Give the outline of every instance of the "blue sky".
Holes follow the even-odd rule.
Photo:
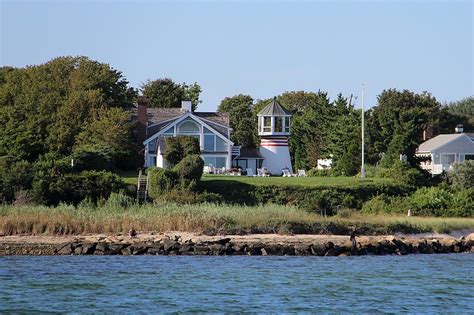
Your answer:
[[[137,87],[147,79],[169,77],[178,82],[198,82],[203,88],[201,110],[214,110],[224,97],[242,93],[251,95],[255,99],[267,98],[291,90],[327,91],[333,99],[338,93],[360,95],[361,83],[366,83],[366,106],[374,106],[378,93],[387,88],[409,89],[416,92],[429,91],[442,102],[458,100],[474,94],[473,29],[473,1],[272,1],[119,1],[1,1],[1,64],[18,67],[45,62],[57,56],[68,55],[85,55],[121,70],[132,86]]]

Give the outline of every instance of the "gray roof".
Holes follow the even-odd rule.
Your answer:
[[[291,116],[291,113],[283,107],[277,102],[276,97],[274,97],[273,100],[258,113],[258,116]]]
[[[147,118],[149,127],[147,129],[147,138],[173,124],[179,118],[186,114],[181,108],[147,108]],[[204,120],[209,126],[213,128],[225,137],[228,138],[228,129],[230,128],[229,115],[228,113],[218,112],[192,112],[192,114]],[[129,109],[131,113],[131,121],[137,121],[137,105]]]
[[[464,136],[466,134],[460,133],[457,134],[442,134],[437,136],[422,143],[418,148],[417,152],[430,152],[446,144],[451,141]]]

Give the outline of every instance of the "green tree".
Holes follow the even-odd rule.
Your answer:
[[[218,112],[225,112],[229,114],[230,126],[233,130],[231,136],[231,140],[237,145],[241,145],[244,147],[256,148],[257,144],[257,121],[256,116],[253,112],[253,98],[248,95],[244,95],[240,94],[232,97],[227,97],[222,101],[218,108]]]
[[[199,98],[200,94],[202,91],[200,85],[196,83],[189,85],[185,83],[179,84],[175,83],[172,79],[168,78],[161,78],[163,79],[149,80],[142,85],[141,90],[143,94],[147,99],[150,107],[167,108],[177,108],[181,107],[181,101],[186,100],[191,100],[193,111],[197,108],[198,104],[202,102]]]
[[[127,86],[128,82],[123,78],[121,73],[108,65],[91,60],[86,57],[60,57],[40,65],[14,69],[10,68],[2,68],[0,76],[0,136],[0,156],[10,154],[33,163],[40,155],[52,152],[61,157],[69,154],[75,143],[77,135],[82,131],[84,123],[91,117],[94,108],[102,107],[113,108],[111,107],[125,108],[131,106],[136,96],[136,92]]]
[[[192,155],[200,155],[200,150],[199,141],[195,137],[185,136],[178,137],[169,137],[165,139],[165,150],[163,156],[172,166],[176,165],[187,156]]]
[[[453,169],[448,175],[453,187],[457,189],[461,189],[464,188],[468,189],[470,188],[474,188],[474,160],[467,160],[460,163],[456,163],[453,165]]]
[[[384,153],[382,161],[385,165],[389,165],[399,158],[399,154],[403,154],[407,156],[407,161],[413,166],[417,165],[417,160],[415,156],[416,149],[422,141],[422,131],[428,126],[433,124],[439,115],[440,105],[436,99],[428,93],[416,94],[407,90],[400,91],[393,89],[389,89],[382,92],[378,97],[378,104],[373,109],[368,117],[367,128],[367,144],[372,160]]]

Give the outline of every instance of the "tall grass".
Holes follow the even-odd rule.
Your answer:
[[[102,233],[125,233],[132,227],[140,231],[156,232],[177,231],[201,233],[325,233],[347,234],[350,226],[354,225],[368,234],[384,234],[400,232],[408,233],[423,232],[446,232],[453,230],[474,228],[474,219],[456,218],[431,218],[371,215],[354,214],[324,218],[316,214],[307,212],[295,207],[270,204],[257,206],[240,206],[207,204],[185,205],[168,204],[139,206],[135,205],[124,206],[109,204],[100,207],[84,204],[78,207],[63,205],[53,208],[42,206],[0,206],[0,233],[4,235],[33,234],[58,235],[72,235]]]

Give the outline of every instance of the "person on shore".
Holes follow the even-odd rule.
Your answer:
[[[129,234],[130,238],[134,238],[137,237],[137,233],[135,229],[131,228],[129,232]]]
[[[351,236],[350,234],[350,239],[352,243],[352,250],[355,250],[357,248],[356,235],[356,228],[355,225],[352,229]]]

